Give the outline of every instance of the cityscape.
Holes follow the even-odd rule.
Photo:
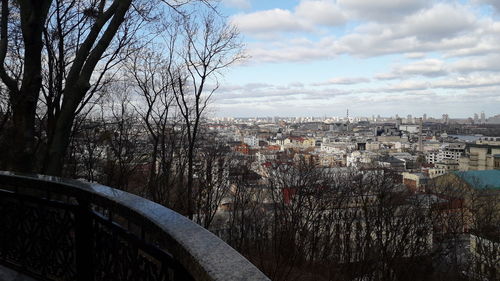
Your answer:
[[[58,281],[143,280],[180,281],[500,281],[500,67],[500,6],[497,0],[309,0],[278,1],[254,0],[2,0],[0,16],[0,281]]]
[[[407,281],[457,275],[464,280],[475,280],[479,275],[494,281],[498,270],[498,221],[500,165],[500,131],[499,116],[490,116],[480,113],[466,119],[456,119],[444,114],[439,118],[425,116],[351,117],[346,108],[346,117],[256,117],[250,118],[222,117],[208,118],[202,121],[196,154],[193,158],[193,192],[192,219],[243,253],[272,279],[291,278],[310,280],[341,278],[351,280],[360,275],[385,279],[394,274]],[[186,191],[176,176],[186,165],[185,128],[179,127],[177,119],[164,119],[164,126],[150,130],[141,115],[124,110],[120,115],[85,119],[73,141],[66,166],[72,178],[101,183],[134,193],[141,194],[190,216],[189,205],[181,200]],[[313,266],[326,264],[330,269],[318,272],[310,271]],[[166,138],[158,142],[151,138],[152,132]],[[381,247],[385,252],[384,260],[377,260]],[[280,262],[279,266],[265,265],[270,260]],[[437,267],[434,272],[424,272],[425,267]],[[385,272],[378,266],[390,266],[390,270]],[[164,173],[174,173],[169,178]]]

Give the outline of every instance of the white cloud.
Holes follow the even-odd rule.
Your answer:
[[[280,32],[314,32],[318,31],[318,26],[336,26],[344,24],[347,19],[344,13],[333,1],[327,0],[307,0],[300,3],[293,11],[282,9],[274,9],[259,11],[251,13],[242,13],[234,15],[230,19],[231,23],[235,25],[244,33],[255,35],[259,37]]]
[[[463,75],[447,76],[441,79],[429,81],[423,80],[405,80],[385,86],[376,88],[358,90],[359,93],[383,93],[415,91],[414,92],[420,91],[443,89],[460,90],[462,89],[475,90],[487,87],[500,86],[500,74],[480,74],[475,73],[468,75]]]
[[[253,62],[303,62],[328,58],[333,58],[336,54],[334,50],[335,41],[335,37],[325,37],[318,41],[314,41],[304,38],[300,38],[270,43],[268,42],[264,43],[248,44],[247,54]]]
[[[500,86],[500,74],[471,74],[469,75],[459,75],[446,77],[438,80],[429,81],[423,80],[405,80],[382,87],[358,90],[361,93],[387,93],[394,92],[417,91],[432,89],[477,89],[485,87]]]
[[[444,55],[447,57],[472,56],[482,55],[494,53],[500,53],[500,36],[497,35],[500,34],[500,22],[496,22],[490,19],[482,19],[479,23],[477,29],[470,33],[460,37],[464,40],[468,41],[467,45],[460,48],[456,48],[448,50]]]
[[[428,89],[430,85],[429,82],[425,81],[415,80],[407,80],[392,84],[391,84],[385,87],[380,88],[375,90],[375,92],[394,92],[413,91],[424,90]]]
[[[500,86],[500,75],[492,75],[494,74],[486,75],[475,74],[471,75],[452,77],[440,80],[433,83],[433,87],[437,88],[458,89],[478,88],[483,87],[496,86]]]
[[[346,16],[342,10],[332,1],[322,0],[317,0],[313,1],[309,0],[300,3],[295,9],[295,15],[302,19],[307,19],[307,20],[317,24],[331,26],[337,26],[343,24],[346,20]]]
[[[479,33],[472,32],[480,27],[477,19],[472,12],[468,11],[465,6],[448,4],[437,4],[432,7],[406,17],[399,22],[395,23],[373,23],[363,24],[358,27],[351,33],[338,40],[336,50],[341,53],[345,53],[358,56],[374,56],[387,54],[410,53],[419,53],[433,51],[441,51],[454,50],[466,48],[472,48],[482,41]]]
[[[367,20],[386,21],[392,21],[403,17],[428,6],[431,1],[429,0],[370,0],[338,0],[339,5],[350,10],[356,18]]]
[[[464,58],[450,62],[439,59],[426,59],[403,65],[394,66],[391,72],[376,75],[376,78],[381,80],[388,79],[403,79],[410,76],[422,76],[431,78],[450,75],[448,74],[468,74],[480,72],[486,72],[489,74],[500,72],[500,55],[494,54],[493,55],[475,56]]]
[[[312,31],[313,26],[306,22],[297,20],[293,14],[289,10],[277,9],[271,9],[273,10],[268,10],[245,14],[239,14],[232,16],[230,20],[232,24],[236,25],[241,32],[252,34],[282,32],[307,31]]]
[[[413,59],[420,59],[425,57],[426,55],[425,53],[421,52],[413,52],[409,53],[406,53],[405,56],[406,58]]]
[[[473,2],[480,4],[486,4],[490,5],[494,8],[495,8],[497,12],[500,12],[500,1],[496,0],[473,0]]]
[[[375,75],[374,78],[380,80],[391,80],[401,78],[398,75],[392,72],[388,72],[386,73],[380,73]]]
[[[256,116],[279,115],[291,116],[328,115],[343,115],[345,107],[355,115],[364,116],[374,114],[389,116],[397,113],[402,114],[427,114],[438,116],[443,113],[448,113],[455,117],[463,117],[481,110],[493,113],[498,111],[497,105],[500,100],[497,93],[500,88],[500,75],[469,75],[463,76],[449,77],[432,82],[421,80],[406,80],[376,88],[360,90],[348,90],[349,85],[341,85],[337,88],[324,88],[306,87],[298,89],[291,85],[275,85],[256,83],[251,83],[239,86],[228,86],[233,89],[238,88],[236,91],[220,92],[215,96],[215,105],[222,111],[222,115],[245,116]]]
[[[331,88],[323,88],[319,89],[309,88],[305,88],[303,84],[299,83],[291,83],[287,85],[277,85],[258,83],[250,83],[243,85],[229,85],[220,89],[217,93],[216,98],[218,103],[223,103],[227,104],[255,101],[268,102],[272,100],[280,100],[299,99],[304,100],[327,99],[337,96],[350,94],[352,91],[343,89]]]
[[[293,83],[289,83],[288,86],[290,87],[299,88],[303,88],[305,85],[303,83],[299,82],[291,82]]]
[[[450,69],[456,72],[468,74],[467,73],[475,72],[479,71],[496,72],[500,71],[500,55],[493,55],[484,56],[476,57],[471,57],[463,59],[450,63]]]
[[[445,57],[479,55],[500,51],[500,23],[487,18],[477,16],[469,6],[454,3],[440,2],[431,6],[429,1],[399,1],[391,0],[369,1],[368,7],[376,6],[380,9],[389,9],[389,7],[396,7],[394,11],[405,11],[398,21],[372,22],[363,22],[352,29],[346,29],[344,34],[335,36],[328,34],[327,29],[322,29],[318,26],[341,24],[346,19],[338,7],[344,6],[355,7],[366,1],[358,0],[341,1],[337,4],[330,0],[301,1],[293,11],[280,9],[261,11],[233,16],[231,20],[244,33],[266,40],[265,44],[249,44],[247,49],[254,62],[287,62],[307,61],[333,58],[340,54],[344,54],[360,57],[368,57],[392,54],[404,54],[409,58],[417,59],[425,57],[427,52],[439,52]],[[297,32],[308,32],[308,38],[293,38]],[[294,36],[282,36],[285,32]]]
[[[415,37],[397,38],[393,38],[392,34],[388,34],[385,30],[379,30],[379,32],[367,32],[359,33],[357,32],[346,35],[338,40],[335,45],[335,52],[361,57],[375,56],[387,54],[394,54],[406,52],[412,52],[421,50],[417,47],[421,45]]]
[[[433,6],[432,8],[423,10],[407,17],[402,24],[398,24],[400,28],[397,33],[402,36],[416,36],[424,40],[432,40],[452,37],[459,33],[471,30],[474,28],[477,21],[475,15],[468,9],[465,6],[439,3]]]
[[[403,65],[395,65],[390,72],[375,74],[375,78],[379,80],[385,80],[398,79],[403,80],[409,77],[416,76],[420,76],[429,78],[444,77],[455,74],[463,78],[455,78],[449,81],[445,80],[438,81],[434,86],[440,87],[445,86],[448,88],[454,83],[459,87],[483,87],[488,85],[497,83],[496,73],[500,73],[500,55],[495,54],[483,56],[475,56],[464,58],[450,62],[439,59],[426,59]],[[478,83],[473,83],[474,78],[477,79]],[[474,76],[462,76],[470,74]],[[494,79],[492,83],[492,76]]]
[[[265,115],[270,112],[274,115],[313,115],[320,112],[332,113],[333,108],[348,108],[354,112],[373,114],[384,112],[395,114],[421,110],[437,116],[445,112],[461,116],[476,111],[498,112],[498,92],[500,88],[500,21],[497,14],[492,15],[491,9],[483,5],[490,5],[500,13],[500,0],[298,0],[278,4],[284,7],[295,2],[295,7],[258,11],[234,15],[231,20],[244,34],[253,37],[246,49],[251,57],[248,68],[251,74],[242,79],[240,74],[231,82],[241,81],[241,86],[226,86],[216,95],[217,101],[225,110],[234,110],[235,114],[245,111],[247,115]],[[271,62],[284,64],[272,65],[273,69],[284,75],[275,81],[282,81],[283,85],[274,85],[275,76],[266,77],[258,75],[260,68]],[[316,74],[307,65],[308,73],[287,71],[292,68],[300,68],[310,61],[317,61],[318,70]],[[332,68],[336,69],[329,74],[340,75],[327,81],[311,83],[316,77],[324,77]],[[264,83],[245,83],[246,78]]]
[[[445,67],[445,62],[441,60],[437,59],[425,59],[420,61],[414,62],[409,64],[396,66],[390,73],[386,74],[379,74],[378,78],[385,79],[391,79],[417,75],[421,76],[432,77],[445,76],[448,72]]]
[[[369,78],[361,77],[338,77],[330,79],[328,81],[316,83],[311,84],[311,85],[316,86],[320,86],[336,84],[341,85],[350,85],[363,83],[367,83],[371,81]]]

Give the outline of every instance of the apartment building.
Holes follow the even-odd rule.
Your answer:
[[[426,155],[425,155],[427,163],[434,164],[452,160],[457,163],[462,155],[464,155],[466,146],[464,143],[450,143],[442,146],[440,150],[430,151],[426,152]]]
[[[464,156],[460,158],[459,163],[459,170],[464,171],[485,170],[500,169],[500,145],[473,144],[467,145],[466,151]]]

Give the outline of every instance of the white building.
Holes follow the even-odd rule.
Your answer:
[[[248,145],[252,147],[258,147],[259,145],[259,139],[255,136],[248,136],[243,138],[243,142]]]
[[[442,146],[440,150],[430,151],[426,152],[426,159],[427,163],[433,164],[445,161],[452,160],[458,162],[460,158],[465,152],[465,144],[461,143],[452,143],[450,144],[446,144]]]

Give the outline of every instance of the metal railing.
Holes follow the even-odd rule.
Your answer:
[[[176,212],[138,196],[102,185],[39,175],[21,175],[8,172],[0,172],[0,263],[41,280],[83,280],[87,281],[110,280],[263,280],[270,280],[247,260],[216,236]]]

